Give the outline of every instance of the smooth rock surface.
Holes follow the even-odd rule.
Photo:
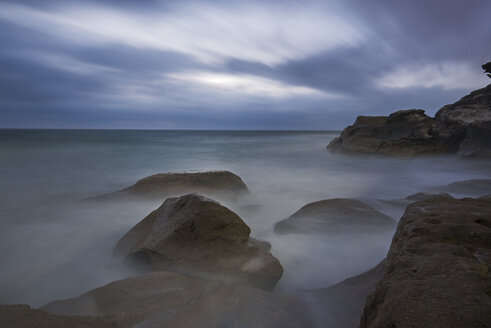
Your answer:
[[[142,261],[150,263],[153,271],[167,271],[178,272],[206,279],[228,283],[237,283],[246,284],[261,288],[272,289],[280,278],[283,270],[278,260],[269,253],[270,243],[261,242],[249,237],[250,229],[238,215],[213,200],[195,194],[191,194],[176,198],[169,198],[156,210],[151,213],[123,236],[116,246],[114,254],[118,256],[137,258]]]
[[[27,305],[19,305],[0,305],[0,327],[5,328],[80,328],[112,328],[117,327],[115,323],[110,316],[106,317],[71,316],[61,316],[48,313],[46,311],[34,309]]]
[[[449,153],[457,152],[460,144],[464,137],[465,127],[460,123],[434,119],[424,114],[424,110],[413,109],[394,112],[387,117],[373,117],[359,116],[353,125],[345,128],[339,137],[331,141],[327,147],[330,151],[355,154],[370,154],[389,155],[408,156]]]
[[[176,173],[161,173],[149,176],[141,179],[131,186],[111,194],[96,197],[95,199],[107,199],[125,197],[140,197],[156,199],[162,199],[171,196],[179,196],[183,194],[194,193],[198,193],[210,196],[216,196],[224,198],[233,198],[248,193],[248,188],[239,176],[229,171],[208,171],[206,172]]]
[[[361,321],[360,327],[394,328],[417,327],[490,327],[491,317],[491,199],[446,199],[441,197],[418,202],[409,205],[397,228],[387,259],[387,268],[383,278],[372,295],[368,297]]]
[[[188,328],[199,327],[307,327],[312,325],[300,310],[299,305],[293,297],[239,285],[222,285],[217,283],[200,280],[174,273],[164,272],[156,272],[114,282],[81,295],[80,297],[52,302],[42,308],[51,313],[61,315],[111,315],[118,327],[183,327]]]
[[[393,219],[358,200],[354,199],[349,199],[337,198],[314,202],[306,205],[292,215],[290,217],[275,224],[275,232],[280,233],[311,233],[362,232],[372,229],[391,229],[395,228],[396,223]]]

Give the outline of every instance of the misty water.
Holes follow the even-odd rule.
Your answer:
[[[138,274],[137,270],[114,263],[111,259],[112,248],[120,237],[161,203],[148,201],[88,202],[85,198],[118,190],[133,184],[140,178],[160,172],[186,172],[209,170],[229,170],[239,175],[247,185],[251,193],[234,202],[220,201],[238,213],[251,228],[253,237],[272,243],[272,252],[281,262],[285,270],[276,290],[293,291],[322,288],[369,269],[386,256],[393,232],[338,235],[276,235],[273,230],[274,223],[287,217],[309,202],[323,199],[345,197],[362,199],[398,221],[404,209],[377,200],[403,198],[411,194],[455,181],[473,178],[490,178],[490,164],[444,156],[414,159],[344,156],[326,151],[326,146],[339,132],[220,131],[0,130],[0,303],[23,303],[40,306],[54,299],[72,297],[115,280]]]

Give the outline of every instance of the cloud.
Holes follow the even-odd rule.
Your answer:
[[[247,74],[235,74],[219,73],[203,71],[192,71],[190,72],[167,74],[166,77],[175,83],[185,85],[193,89],[204,89],[205,92],[226,93],[231,93],[268,97],[279,98],[299,96],[313,96],[334,97],[341,97],[340,95],[330,94],[314,89],[302,86],[298,86],[290,85],[274,80]]]
[[[413,88],[433,88],[438,87],[446,90],[457,89],[476,88],[483,87],[488,82],[487,79],[477,67],[470,66],[467,62],[441,62],[439,63],[411,64],[398,67],[375,80],[375,84],[381,88],[394,88],[398,89]]]
[[[83,44],[123,44],[138,48],[177,52],[195,57],[201,61],[212,64],[219,64],[231,58],[263,63],[269,65],[276,65],[290,60],[304,58],[320,52],[341,47],[349,47],[363,43],[365,31],[346,15],[340,15],[337,7],[324,8],[315,5],[309,6],[300,5],[274,6],[265,3],[260,6],[252,4],[217,5],[209,4],[196,4],[175,6],[165,11],[149,12],[133,12],[95,5],[68,5],[48,10],[12,4],[4,4],[0,6],[0,18],[30,28],[35,29],[60,38],[68,42]]]

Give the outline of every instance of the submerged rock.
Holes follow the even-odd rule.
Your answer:
[[[34,309],[27,305],[19,305],[0,305],[0,327],[7,328],[24,328],[28,327],[45,328],[64,328],[68,327],[73,328],[106,328],[115,327],[114,323],[110,317],[67,316],[54,315],[46,312],[46,311]]]
[[[491,200],[487,199],[449,199],[440,197],[414,203],[408,206],[399,224],[387,257],[387,269],[375,292],[368,297],[361,321],[360,327],[457,327],[487,327],[491,321]]]
[[[396,223],[393,219],[358,200],[354,199],[349,199],[337,198],[314,202],[306,205],[292,215],[288,218],[275,224],[275,232],[280,233],[315,233],[338,232],[352,232],[365,231],[371,229],[377,229],[386,228],[390,229],[395,227]]]
[[[189,193],[199,193],[211,196],[219,196],[228,198],[239,196],[248,192],[248,188],[240,177],[229,171],[209,171],[205,172],[181,173],[161,173],[146,177],[141,179],[131,186],[114,193],[97,197],[96,199],[102,199],[126,197],[164,198],[170,196],[177,196]]]
[[[150,263],[153,271],[168,271],[179,272],[206,279],[228,283],[241,283],[267,289],[272,289],[280,278],[283,270],[278,260],[269,253],[270,243],[257,241],[249,237],[250,229],[238,215],[213,200],[195,194],[191,194],[176,198],[169,198],[164,203],[135,226],[119,240],[115,248],[114,254],[119,256],[137,258],[145,262]]]
[[[128,327],[136,326],[149,327],[268,327],[304,327],[312,325],[300,311],[293,297],[244,286],[236,285],[223,285],[212,282],[200,280],[175,273],[163,272],[155,272],[114,282],[102,287],[95,289],[75,298],[52,302],[42,308],[48,312],[59,315],[89,315],[98,316],[111,314],[117,326]]]
[[[442,153],[452,153],[458,151],[460,143],[464,137],[465,128],[459,123],[436,120],[424,114],[424,110],[413,109],[411,110],[402,110],[391,114],[387,117],[373,117],[359,116],[353,125],[345,128],[340,137],[333,140],[327,147],[330,151],[357,154],[371,154],[407,156]]]

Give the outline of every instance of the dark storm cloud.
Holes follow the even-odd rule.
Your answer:
[[[488,83],[479,66],[491,56],[491,28],[485,16],[491,11],[491,3],[485,0],[459,1],[303,1],[244,2],[240,1],[57,1],[7,0],[0,4],[0,125],[6,127],[33,127],[202,128],[319,129],[342,128],[360,114],[386,114],[396,109],[422,107],[432,113],[442,105],[456,100],[471,90]]]

